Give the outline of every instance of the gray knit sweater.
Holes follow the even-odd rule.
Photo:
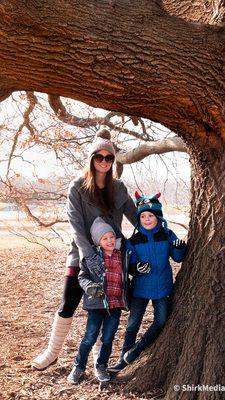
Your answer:
[[[136,208],[133,201],[129,195],[123,182],[119,180],[114,180],[114,190],[115,196],[114,201],[115,205],[113,211],[109,213],[109,215],[103,215],[100,209],[94,204],[92,202],[89,195],[82,188],[83,178],[79,178],[79,179],[72,181],[69,187],[67,202],[67,209],[68,217],[72,233],[72,239],[71,248],[67,258],[67,266],[79,266],[79,260],[82,260],[86,256],[94,255],[90,231],[91,226],[96,217],[100,216],[114,228],[115,232],[121,232],[121,227],[123,216],[124,214],[132,224],[135,225],[137,220],[136,213]]]

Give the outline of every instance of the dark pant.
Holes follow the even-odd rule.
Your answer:
[[[73,276],[66,276],[65,279],[64,290],[63,295],[63,299],[58,312],[59,316],[63,318],[69,318],[73,316],[74,312],[78,306],[82,297],[83,293],[83,291],[80,286],[78,281],[78,277],[77,274]]]
[[[85,370],[89,354],[98,337],[102,325],[102,330],[101,341],[102,343],[96,365],[96,369],[100,366],[107,367],[109,359],[111,353],[113,340],[118,327],[121,313],[121,309],[117,308],[110,310],[110,314],[105,310],[101,310],[97,309],[88,311],[88,316],[85,334],[81,342],[75,361],[74,365],[81,371]]]
[[[131,303],[130,313],[126,330],[125,335],[123,346],[121,353],[121,357],[129,350],[135,345],[136,337],[140,327],[145,311],[149,301],[148,299],[140,298],[132,298]],[[152,300],[154,311],[154,318],[153,322],[150,326],[145,332],[142,336],[139,342],[138,342],[142,350],[143,350],[147,347],[154,342],[159,335],[166,322],[168,315],[169,302],[168,297],[165,297],[160,299]]]

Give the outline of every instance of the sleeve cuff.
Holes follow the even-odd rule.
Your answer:
[[[80,267],[78,266],[68,266],[66,269],[66,274],[64,275],[69,276],[78,276],[78,275],[80,271]]]

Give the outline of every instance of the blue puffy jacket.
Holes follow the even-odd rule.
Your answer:
[[[173,287],[172,269],[169,260],[171,256],[174,261],[179,262],[183,261],[186,253],[186,246],[180,250],[172,246],[172,242],[178,238],[171,229],[167,231],[162,227],[161,222],[158,222],[157,226],[151,230],[147,230],[141,226],[139,227],[139,231],[133,235],[130,239],[126,241],[126,248],[132,251],[130,263],[145,262],[149,262],[151,266],[151,270],[150,273],[136,273],[132,282],[132,296],[150,299],[159,299],[171,294]]]

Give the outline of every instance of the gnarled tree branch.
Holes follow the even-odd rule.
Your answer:
[[[102,125],[106,126],[112,130],[126,134],[132,136],[136,138],[142,138],[139,133],[116,125],[109,120],[119,114],[110,112],[105,117],[83,118],[73,115],[67,111],[60,98],[60,96],[53,95],[49,95],[48,98],[49,104],[55,113],[58,118],[64,123],[82,128],[95,127],[98,125]],[[135,122],[137,126],[137,119],[136,117]]]
[[[169,138],[158,141],[147,143],[139,146],[130,151],[126,152],[121,151],[116,154],[117,161],[122,164],[130,164],[141,160],[150,155],[155,154],[160,154],[170,152],[172,151],[187,152],[187,150],[184,143],[181,138],[176,137],[172,137],[174,138]]]

